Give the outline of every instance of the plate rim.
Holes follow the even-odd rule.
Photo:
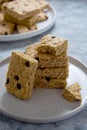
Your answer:
[[[64,115],[58,116],[58,115],[46,118],[27,118],[27,119],[24,117],[20,116],[20,117],[10,112],[9,112],[2,110],[1,106],[0,108],[0,112],[1,112],[7,116],[16,120],[30,123],[52,123],[52,122],[64,120],[75,115],[85,108],[87,105],[87,100],[86,100],[82,103],[80,103],[82,104],[78,107],[74,109],[73,110],[63,114]],[[82,66],[80,67],[84,67],[86,71],[84,71],[86,75],[87,73],[87,66],[81,61],[74,57],[70,55],[69,54],[70,64],[72,62],[72,64],[74,64],[76,63],[73,63],[74,61],[78,63],[80,63],[78,64]],[[6,58],[0,62],[0,65],[1,67],[8,63],[8,62],[10,58],[10,56]]]
[[[44,28],[38,30],[38,29],[34,31],[25,33],[24,34],[20,34],[8,35],[0,35],[0,42],[4,42],[8,41],[6,42],[10,41],[14,41],[21,40],[33,37],[45,32],[46,31],[50,29],[54,24],[56,20],[56,11],[54,7],[50,4],[49,11],[50,9],[53,13],[54,14],[52,19],[48,25],[49,26],[47,26]],[[25,37],[25,35],[26,35],[26,36]]]

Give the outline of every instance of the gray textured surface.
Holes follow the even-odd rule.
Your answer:
[[[48,31],[36,37],[21,41],[12,42],[6,43],[8,42],[0,42],[0,60],[4,59],[3,58],[8,56],[12,50],[21,49],[25,48],[27,45],[38,41],[43,35],[50,33],[52,34],[61,36],[68,39],[69,41],[69,54],[79,59],[85,63],[87,66],[87,0],[49,0],[49,1],[55,8],[57,12],[57,16],[55,26],[53,27]],[[75,116],[63,121],[53,123],[45,124],[32,124],[16,121],[2,114],[0,114],[0,130],[40,130],[87,130],[87,106],[85,109]]]

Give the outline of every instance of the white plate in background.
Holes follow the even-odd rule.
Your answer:
[[[17,98],[7,92],[4,83],[5,85],[6,77],[6,73],[7,71],[9,58],[8,58],[4,60],[0,63],[0,111],[6,115],[13,118],[14,119],[26,122],[37,123],[45,123],[57,121],[63,120],[76,114],[82,110],[87,104],[87,67],[82,63],[76,59],[70,56],[69,57],[69,72],[68,85],[74,83],[72,82],[77,82],[80,84],[81,88],[81,90],[82,102],[73,102],[71,103],[65,100],[62,96],[62,91],[64,90],[56,89],[36,89],[33,91],[33,95],[31,99],[29,100],[24,101]]]
[[[46,13],[48,17],[48,19],[46,21],[38,23],[37,26],[38,24],[38,29],[33,31],[21,34],[17,34],[7,35],[0,35],[0,41],[11,41],[20,40],[32,37],[40,34],[48,30],[54,25],[56,18],[56,13],[55,9],[51,6],[50,5],[49,9],[47,9]]]

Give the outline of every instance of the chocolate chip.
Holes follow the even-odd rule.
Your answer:
[[[28,60],[26,63],[25,61],[25,64],[28,68],[30,65],[29,61]]]
[[[7,25],[3,23],[2,26],[6,26]]]
[[[56,36],[51,36],[51,38],[56,38]]]
[[[17,88],[20,89],[21,89],[21,84],[19,83],[17,83]]]
[[[4,35],[8,35],[8,32],[5,32]]]
[[[16,74],[15,76],[15,80],[17,80],[18,82],[19,78]]]
[[[46,80],[49,81],[52,79],[49,77],[45,77]]]
[[[4,9],[7,9],[7,7],[6,6],[4,6]],[[6,4],[7,5],[7,4]]]
[[[46,49],[46,54],[51,54],[47,51]]]
[[[48,16],[45,16],[46,19],[48,19]]]
[[[29,28],[27,29],[31,30],[33,29]]]
[[[24,6],[29,6],[26,4],[24,4]]]
[[[7,79],[6,82],[7,85],[9,83],[9,79]]]
[[[28,82],[28,86],[30,86],[30,82]]]
[[[39,57],[35,57],[36,60],[39,61]]]

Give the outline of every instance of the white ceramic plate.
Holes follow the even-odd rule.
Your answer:
[[[0,41],[11,41],[20,40],[32,37],[40,34],[46,31],[52,27],[54,25],[56,17],[56,11],[55,10],[51,5],[49,9],[45,11],[48,17],[48,19],[46,21],[42,22],[41,21],[38,25],[37,23],[38,27],[38,29],[34,31],[22,34],[18,34],[6,35],[0,35]]]
[[[81,63],[81,62],[70,56],[69,74],[68,83],[69,84],[70,84],[76,81],[77,83],[78,81],[81,86],[81,90],[82,102],[75,102],[71,103],[65,100],[62,96],[62,90],[56,89],[37,89],[33,91],[33,94],[32,99],[25,101],[23,101],[9,94],[6,90],[4,84],[6,80],[5,77],[7,70],[9,58],[8,58],[0,63],[0,111],[5,114],[15,119],[27,122],[38,123],[44,123],[57,121],[62,120],[74,115],[79,112],[87,105],[87,100],[86,102],[87,96],[87,67]]]

